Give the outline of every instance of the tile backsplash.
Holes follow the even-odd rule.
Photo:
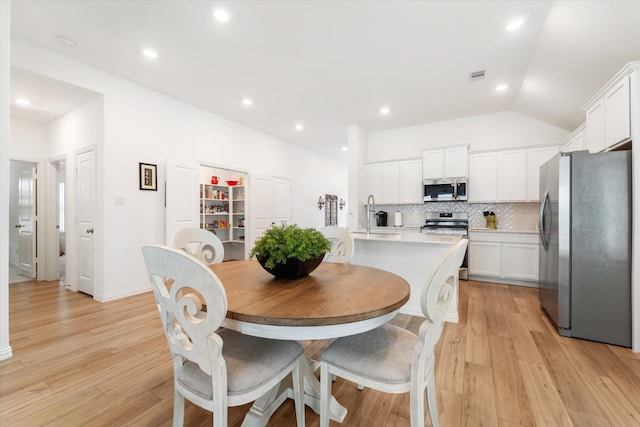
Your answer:
[[[433,202],[420,205],[377,205],[375,210],[383,210],[389,213],[390,226],[393,221],[393,213],[397,210],[403,213],[403,226],[420,226],[424,224],[427,212],[468,212],[470,227],[485,227],[486,223],[483,213],[485,211],[495,212],[497,219],[498,230],[534,230],[538,222],[538,211],[539,203],[535,202],[521,203],[486,203],[446,202]]]

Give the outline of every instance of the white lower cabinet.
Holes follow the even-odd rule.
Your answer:
[[[539,248],[538,237],[536,233],[522,232],[479,231],[471,230],[469,234],[469,275],[487,279],[487,281],[495,280],[502,283],[537,285],[538,277],[538,266]]]
[[[523,280],[538,281],[538,266],[539,248],[537,244],[502,243],[502,277]]]
[[[468,246],[469,252],[469,274],[476,274],[486,276],[491,276],[500,277],[502,273],[502,268],[501,243],[485,242],[480,242],[470,241]]]

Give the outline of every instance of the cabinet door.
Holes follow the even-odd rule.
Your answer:
[[[470,241],[468,246],[469,250],[469,274],[472,274],[486,276],[501,277],[501,265],[502,261],[501,256],[501,243],[493,242],[478,242]]]
[[[508,278],[534,281],[538,281],[538,265],[539,249],[538,245],[530,244],[502,243],[502,257],[503,255],[502,267],[503,277]]]
[[[497,163],[497,200],[502,201],[526,201],[527,196],[526,173],[526,150],[511,150],[498,152]]]
[[[488,153],[477,153],[469,155],[468,202],[495,202],[497,197],[496,186],[496,153],[490,152]]]
[[[393,203],[398,203],[400,191],[400,183],[399,162],[391,162],[389,163],[382,163],[381,168],[381,194],[380,203],[390,204]]]
[[[605,94],[605,128],[606,132],[605,147],[611,146],[619,142],[629,139],[631,135],[630,106],[630,92],[629,77],[625,77],[609,91]]]
[[[583,150],[585,149],[584,136],[584,132],[580,131],[573,137],[571,142],[572,146],[572,151],[578,151]]]
[[[538,148],[527,149],[527,200],[532,201],[539,201],[539,170],[541,165],[558,153],[559,149],[558,147],[542,147]]]
[[[366,196],[373,194],[376,199],[381,197],[381,184],[382,180],[381,169],[381,164],[370,164],[366,166]]]
[[[422,203],[423,197],[422,170],[423,162],[419,159],[413,160],[403,161],[399,163],[400,183],[399,189],[400,193],[399,200],[400,203],[408,203],[417,204]]]
[[[593,153],[601,151],[605,148],[605,123],[604,104],[604,100],[601,100],[586,111],[586,142],[589,152]]]
[[[445,155],[443,149],[436,150],[423,151],[423,163],[422,167],[423,175],[423,179],[438,179],[444,177],[445,172],[444,169],[444,161]]]
[[[466,146],[463,147],[458,147],[446,149],[444,155],[444,176],[453,178],[460,177],[468,177],[468,150]]]

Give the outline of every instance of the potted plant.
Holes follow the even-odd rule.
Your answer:
[[[274,226],[268,229],[256,242],[250,253],[250,257],[256,257],[265,270],[279,278],[293,279],[307,275],[321,263],[326,253],[331,247],[330,241],[320,232],[313,228],[301,228],[294,224],[290,225],[284,223],[280,226]]]

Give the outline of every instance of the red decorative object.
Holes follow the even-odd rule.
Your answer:
[[[211,179],[211,184],[218,184],[219,180],[218,182],[218,177],[216,176],[212,176]]]

